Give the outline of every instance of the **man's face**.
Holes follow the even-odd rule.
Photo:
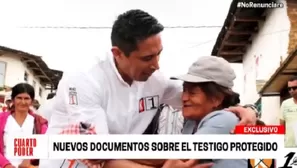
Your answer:
[[[121,74],[124,79],[127,78],[131,80],[140,81],[146,81],[155,71],[159,69],[159,57],[161,53],[163,48],[161,38],[159,34],[150,37],[138,43],[138,49],[132,52],[131,52],[129,56],[125,56],[125,54],[116,47],[113,47],[112,50],[119,68],[121,70],[119,70]]]
[[[288,90],[291,96],[295,98],[297,98],[297,80],[293,80],[295,81],[289,81],[288,84]]]

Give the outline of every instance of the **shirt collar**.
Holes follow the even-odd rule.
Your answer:
[[[117,68],[115,62],[115,60],[112,53],[108,52],[107,57],[108,60],[110,64],[112,69],[115,73],[117,77],[122,84],[126,86],[130,86],[129,85],[128,83],[124,81]]]

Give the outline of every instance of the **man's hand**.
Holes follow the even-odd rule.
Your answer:
[[[161,167],[164,168],[209,168],[214,164],[212,163],[198,164],[199,161],[197,160],[189,160],[185,161],[179,160],[167,160],[163,166]]]
[[[22,163],[17,167],[20,168],[30,168],[31,165],[30,160],[26,160],[28,159],[22,161]]]
[[[240,125],[256,125],[257,118],[256,116],[256,112],[254,111],[250,108],[246,108],[238,106],[234,107],[231,107],[225,110],[235,113],[240,119],[241,119],[239,123],[237,124]]]

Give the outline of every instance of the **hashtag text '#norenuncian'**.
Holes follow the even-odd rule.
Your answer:
[[[262,3],[246,2],[238,2],[237,5],[238,8],[283,8],[284,6],[284,4],[280,2],[274,2],[266,3]]]

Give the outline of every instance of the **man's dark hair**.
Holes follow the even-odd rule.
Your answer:
[[[164,26],[158,22],[158,20],[154,17],[148,13],[138,9],[134,9],[136,10],[130,10],[118,16],[116,20],[113,25],[112,29],[111,38],[112,46],[116,46],[123,51],[126,56],[129,56],[131,52],[136,50],[138,42],[144,40],[153,35],[155,35],[163,31],[164,30]]]
[[[297,80],[297,76],[293,76],[288,80],[291,82]]]

